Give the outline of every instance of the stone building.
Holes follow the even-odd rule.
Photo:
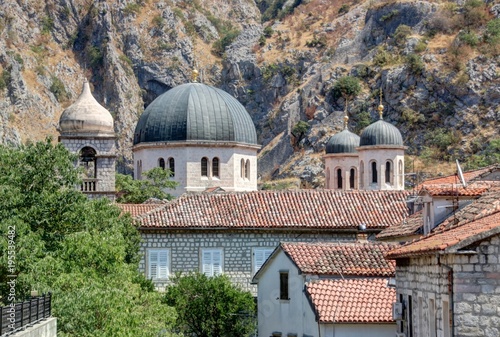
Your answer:
[[[380,104],[378,108],[380,120],[370,125],[358,136],[347,129],[348,116],[344,116],[344,130],[331,137],[326,146],[326,152],[324,156],[325,166],[325,188],[329,189],[344,190],[404,190],[404,154],[405,148],[400,131],[393,125],[383,120],[382,115],[384,107]]]
[[[135,179],[142,179],[142,172],[158,167],[170,169],[172,173],[172,180],[179,184],[177,188],[168,192],[177,197],[186,192],[201,192],[209,188],[219,188],[225,191],[257,191],[257,150],[261,148],[257,143],[256,131],[252,120],[245,108],[234,98],[222,90],[197,82],[194,76],[194,82],[177,86],[156,98],[146,109],[140,117],[135,130],[133,143],[134,169]]]
[[[297,336],[378,337],[395,336],[396,324],[392,317],[391,309],[397,292],[388,285],[389,278],[394,276],[395,262],[386,260],[383,255],[396,245],[376,242],[356,242],[342,243],[334,242],[294,243],[286,242],[278,246],[253,278],[253,282],[258,284],[258,336]]]
[[[143,255],[139,269],[161,289],[165,287],[171,274],[177,272],[199,271],[209,275],[224,273],[235,283],[256,294],[256,287],[250,284],[252,277],[275,248],[283,241],[315,242],[320,241],[351,242],[361,239],[370,241],[383,229],[400,222],[407,216],[406,198],[409,194],[404,191],[363,191],[298,190],[294,191],[259,191],[242,193],[188,194],[168,203],[145,207],[141,205],[121,205],[124,211],[135,214],[143,240],[141,250]]]
[[[114,124],[112,114],[95,100],[91,93],[89,83],[85,80],[80,96],[73,104],[63,111],[59,121],[59,141],[71,152],[78,155],[78,165],[83,167],[84,175],[80,190],[90,198],[107,197],[114,200],[115,196],[115,172],[116,154]]]
[[[447,218],[430,233],[389,253],[386,257],[396,260],[396,283],[397,297],[402,309],[398,322],[398,332],[406,336],[437,336],[441,337],[458,336],[500,336],[500,187],[494,186],[478,198]]]

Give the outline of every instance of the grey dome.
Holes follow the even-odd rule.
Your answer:
[[[326,146],[326,154],[333,153],[355,153],[356,149],[355,148],[359,146],[360,142],[360,137],[346,129],[341,132],[334,135],[330,138]]]
[[[380,120],[370,125],[361,133],[360,142],[360,146],[383,145],[403,146],[403,141],[402,136],[399,130],[393,125],[389,123],[382,120]]]
[[[59,120],[59,131],[63,134],[71,133],[100,134],[114,134],[114,125],[113,118],[109,111],[99,104],[95,99],[91,93],[89,83],[85,81],[83,85],[82,91],[76,102],[64,110]]]
[[[134,134],[134,144],[146,142],[197,141],[209,141],[236,142],[252,144],[257,144],[256,129],[250,116],[244,107],[233,97],[224,91],[201,83],[187,83],[175,87],[156,98],[145,110],[139,119]]]

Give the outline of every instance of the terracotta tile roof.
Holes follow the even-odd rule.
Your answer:
[[[290,190],[286,191],[260,191],[241,193],[195,194],[183,196],[167,204],[162,208],[141,217],[141,229],[154,228],[277,228],[351,229],[356,228],[361,224],[365,224],[367,229],[382,229],[400,222],[407,215],[406,198],[409,193],[404,191],[351,191],[347,192],[328,190]]]
[[[358,276],[393,276],[395,272],[395,266],[394,261],[389,261],[383,256],[397,245],[379,242],[349,243],[315,242],[317,243],[282,243],[281,247],[283,250],[297,266],[301,272],[306,274],[321,275]]]
[[[132,217],[136,218],[144,215],[156,209],[164,208],[165,204],[166,203],[161,203],[139,204],[122,204],[118,203],[115,205],[122,209],[122,211],[126,213],[130,213]]]
[[[396,289],[387,287],[387,279],[383,278],[374,278],[372,279],[334,279],[322,280],[311,282],[306,285],[306,290],[321,323],[387,323],[394,322],[392,318],[392,303],[396,301]]]
[[[399,237],[410,236],[418,234],[423,225],[423,221],[422,210],[420,210],[407,218],[400,223],[392,226],[383,230],[377,234],[377,239],[386,239],[395,237]]]
[[[473,221],[500,211],[500,187],[492,187],[489,191],[485,193],[480,197],[456,212],[455,214],[449,217],[438,226],[434,231],[440,231],[453,228],[458,227],[467,223]]]
[[[495,213],[474,221],[465,224],[461,226],[436,232],[426,236],[421,239],[405,245],[390,251],[387,257],[391,259],[412,256],[432,254],[439,251],[452,252],[459,246],[469,243],[469,244],[495,233],[500,232],[500,210]]]
[[[430,179],[427,180],[419,185],[418,190],[422,188],[423,186],[428,185],[456,184],[459,183],[458,179],[454,173],[452,175]],[[497,165],[492,165],[487,167],[475,170],[463,172],[464,179],[468,182],[473,180],[488,172],[492,171]]]
[[[491,187],[492,183],[473,183],[465,188],[460,186],[461,187],[451,184],[446,185],[442,184],[428,185],[423,185],[421,191],[425,191],[432,196],[471,196],[476,197],[481,195],[485,192]]]

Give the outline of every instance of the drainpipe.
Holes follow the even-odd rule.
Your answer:
[[[441,263],[440,259],[440,255],[437,255],[438,263],[438,265],[442,266],[448,269],[447,277],[448,279],[448,289],[450,296],[449,295],[450,300],[449,309],[451,312],[452,325],[451,330],[451,336],[455,336],[454,330],[455,326],[454,304],[454,295],[453,288],[454,284],[453,280],[454,276],[453,273],[453,269],[451,266]]]

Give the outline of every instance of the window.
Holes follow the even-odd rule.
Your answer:
[[[342,189],[342,171],[341,169],[337,169],[337,187],[338,189]]]
[[[80,162],[83,166],[85,177],[86,178],[91,178],[89,179],[97,178],[97,172],[96,157],[97,153],[96,150],[91,147],[85,146],[87,147],[82,148],[80,152]]]
[[[450,337],[451,326],[450,321],[450,315],[449,302],[447,301],[443,301],[442,309],[443,311],[442,315],[443,319],[442,318],[443,330],[443,336],[446,337]]]
[[[218,275],[222,273],[222,249],[202,249],[202,273],[208,276],[214,276]]]
[[[137,168],[137,179],[140,180],[142,179],[142,161],[140,160],[138,160],[136,164]]]
[[[386,162],[385,173],[385,182],[388,184],[392,184],[391,178],[392,172],[391,166],[392,166],[390,161],[388,161]]]
[[[158,162],[158,166],[163,169],[165,169],[165,160],[163,158],[159,158]]]
[[[245,168],[245,161],[246,160],[242,159],[241,158],[240,171],[241,178],[244,178]]]
[[[253,273],[256,273],[261,267],[273,251],[273,249],[267,248],[255,248],[253,253],[254,259],[253,263],[254,269]]]
[[[435,305],[435,300],[433,299],[429,299],[429,329],[430,333],[429,336],[432,337],[436,337],[437,334],[436,329],[436,324]]]
[[[404,180],[404,176],[403,161],[401,160],[399,160],[398,169],[398,176],[399,186],[402,187],[403,185]]]
[[[148,250],[148,270],[147,277],[153,280],[160,279],[164,279],[168,278],[169,274],[168,261],[169,263],[169,251],[167,250],[156,249]]]
[[[362,161],[360,161],[360,188],[364,188],[364,162]]]
[[[351,189],[355,189],[355,176],[356,172],[354,168],[351,168],[350,172],[349,181],[349,188]]]
[[[280,300],[289,300],[288,285],[288,280],[289,276],[288,271],[280,271]]]
[[[424,336],[428,336],[428,335],[425,330],[423,312],[423,299],[420,295],[418,298],[418,335],[423,337]]]
[[[219,160],[216,156],[212,161],[212,176],[216,178],[219,178]]]
[[[326,170],[326,184],[327,188],[330,188],[328,189],[333,188],[330,185],[330,170],[328,167]]]
[[[372,183],[377,183],[378,181],[377,164],[376,162],[372,162],[371,165],[372,181]]]
[[[250,161],[251,160],[247,159],[245,165],[245,177],[246,179],[250,179]]]
[[[408,295],[408,309],[407,313],[408,331],[408,337],[413,337],[413,319],[412,300],[412,296],[410,295]]]
[[[171,172],[171,177],[174,177],[175,175],[175,162],[174,158],[170,157],[168,160],[170,172]]]
[[[204,157],[201,160],[201,176],[204,177],[208,177],[208,158]]]

